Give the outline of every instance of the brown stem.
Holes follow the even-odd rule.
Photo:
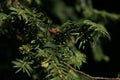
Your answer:
[[[94,80],[120,80],[120,78],[113,78],[101,77],[94,77],[85,73],[81,71],[79,71],[75,69],[65,62],[61,62],[63,63],[67,66],[74,71],[79,73],[85,76]]]

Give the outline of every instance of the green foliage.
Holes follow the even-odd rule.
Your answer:
[[[0,17],[0,35],[4,35],[9,34],[8,36],[10,37],[14,36],[10,34],[14,34],[16,37],[20,42],[19,48],[18,48],[21,54],[21,59],[16,59],[16,61],[12,61],[12,64],[13,62],[15,68],[19,69],[15,72],[17,73],[20,71],[26,72],[29,76],[31,76],[33,80],[39,79],[40,80],[81,80],[79,79],[87,80],[87,76],[85,79],[82,74],[78,74],[74,69],[80,69],[83,63],[86,63],[86,56],[85,54],[81,52],[81,48],[84,49],[87,42],[91,43],[91,46],[93,50],[94,56],[97,61],[105,60],[109,60],[107,56],[103,54],[100,44],[100,38],[102,37],[106,37],[110,40],[110,36],[106,29],[105,30],[104,24],[107,24],[101,19],[105,19],[106,21],[110,19],[115,20],[119,19],[119,15],[109,13],[95,10],[93,8],[91,5],[91,0],[82,0],[76,4],[75,4],[74,8],[70,8],[72,7],[66,5],[62,0],[53,0],[53,2],[48,0],[48,2],[43,0],[20,0],[22,1],[18,4],[14,5],[14,2],[10,3],[9,6],[6,6],[6,9],[1,10]],[[43,3],[47,3],[53,4],[53,8],[49,9],[51,10],[50,14],[54,15],[59,19],[61,24],[57,24],[49,17],[48,12],[43,12],[45,7],[49,7]],[[75,14],[74,9],[79,13],[83,14],[82,18],[77,18],[78,16],[79,15]],[[74,44],[79,44],[79,48]],[[97,22],[98,18],[100,18],[99,21],[98,20]],[[37,77],[32,77],[35,75]],[[51,13],[52,11],[53,9],[53,13]],[[44,73],[44,76],[40,76],[43,75]],[[38,5],[33,5],[36,4]],[[7,14],[6,12],[7,9]]]
[[[16,65],[12,67],[16,68],[20,68],[15,72],[17,73],[22,70],[24,72],[26,72],[30,77],[30,73],[33,71],[31,67],[30,68],[30,63],[19,59],[16,59],[16,61],[12,61],[13,65],[14,64]]]

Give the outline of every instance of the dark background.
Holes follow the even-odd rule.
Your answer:
[[[103,46],[104,53],[106,53],[109,57],[110,55],[110,61],[106,63],[107,62],[99,62],[101,63],[96,62],[91,58],[93,57],[86,57],[88,58],[87,63],[88,64],[84,64],[81,70],[82,70],[87,73],[93,76],[97,76],[110,77],[118,77],[118,75],[120,72],[120,50],[119,52],[120,48],[119,46],[120,44],[120,21],[118,22],[109,22],[111,23],[106,26],[106,27],[111,37],[111,41],[105,42],[104,40],[102,44]],[[93,0],[93,4],[94,8],[101,10],[105,10],[112,13],[116,13],[119,14],[120,12],[120,2],[116,0]],[[87,52],[89,53],[89,49],[85,49],[88,50]],[[91,54],[87,54],[89,56],[91,56]]]
[[[112,22],[106,26],[107,29],[110,34],[111,37],[111,41],[109,41],[101,44],[103,44],[103,49],[105,53],[109,56],[110,56],[110,61],[106,63],[107,62],[99,62],[99,63],[94,61],[91,56],[91,54],[88,54],[86,55],[91,57],[87,57],[87,64],[84,64],[81,69],[83,71],[93,76],[97,76],[110,77],[117,77],[119,72],[120,72],[120,50],[119,52],[120,48],[119,46],[120,44],[120,38],[119,40],[120,34],[120,30],[119,32],[120,26],[120,22],[115,23],[113,22]],[[20,73],[16,75],[15,75],[14,71],[11,66],[12,66],[11,61],[14,60],[15,60],[16,56],[20,56],[15,54],[18,52],[16,51],[18,50],[16,50],[18,46],[17,46],[13,44],[17,44],[16,40],[13,38],[13,40],[10,39],[5,37],[6,36],[0,36],[0,76],[0,80],[29,80],[28,77],[27,78],[25,74],[21,75]],[[93,0],[93,7],[100,10],[105,10],[109,12],[116,13],[120,13],[120,2],[117,0]],[[88,53],[89,51],[89,49],[85,49],[87,50]],[[1,79],[2,76],[3,79]]]

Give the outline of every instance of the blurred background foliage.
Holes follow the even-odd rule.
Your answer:
[[[119,22],[120,18],[119,11],[117,2],[113,1],[105,0],[18,0],[1,0],[0,3],[0,78],[3,80],[31,80],[29,79],[36,80],[46,80],[45,76],[49,73],[44,70],[49,66],[49,70],[52,74],[48,74],[48,79],[53,78],[53,80],[59,80],[60,77],[65,76],[70,80],[79,80],[78,74],[74,74],[74,72],[68,67],[67,69],[66,67],[64,62],[68,63],[74,67],[79,69],[91,75],[96,76],[118,77],[120,72],[119,60],[119,48],[115,46],[119,45]],[[91,79],[82,75],[79,75],[82,79],[87,80]],[[81,37],[82,33],[77,34],[79,31],[84,33],[87,31],[86,35]],[[16,69],[13,68],[13,64],[15,64],[14,67],[18,67],[17,74],[15,73]],[[58,68],[65,68],[63,72],[67,72],[62,75],[62,69]],[[76,61],[70,62],[70,57]],[[53,77],[53,75],[59,75],[59,77]],[[112,3],[116,4],[114,9]],[[107,38],[99,37],[101,36],[107,36]],[[30,76],[33,70],[32,79]],[[69,70],[68,77],[66,74]],[[92,38],[88,39],[92,34]],[[21,70],[27,73],[22,73]],[[74,77],[71,77],[71,74],[74,75]],[[86,26],[89,28],[82,28]],[[94,33],[95,30],[99,32]],[[60,53],[57,55],[54,53]],[[64,59],[60,61],[59,59]],[[59,67],[54,67],[57,65]],[[110,39],[110,41],[107,40]],[[31,66],[29,66],[32,65],[32,69]],[[72,38],[71,36],[72,33]],[[74,46],[75,43],[75,48]]]

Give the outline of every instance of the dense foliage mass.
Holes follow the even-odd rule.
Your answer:
[[[72,2],[69,2],[69,0],[18,0],[2,0],[0,6],[0,36],[6,36],[9,38],[13,38],[17,39],[18,43],[16,44],[17,46],[17,50],[19,50],[17,54],[21,55],[15,60],[11,62],[15,65],[12,67],[17,68],[16,74],[17,73],[21,71],[27,73],[29,77],[30,76],[32,80],[95,80],[91,78],[78,72],[83,64],[86,63],[86,57],[90,57],[85,55],[83,51],[86,46],[86,44],[90,44],[92,49],[94,58],[97,62],[103,60],[108,61],[109,57],[103,53],[101,48],[100,39],[104,37],[105,38],[110,39],[110,35],[109,34],[105,28],[105,25],[109,23],[110,20],[116,21],[120,19],[120,16],[116,14],[105,12],[107,11],[100,11],[93,8],[91,0],[70,0]]]

